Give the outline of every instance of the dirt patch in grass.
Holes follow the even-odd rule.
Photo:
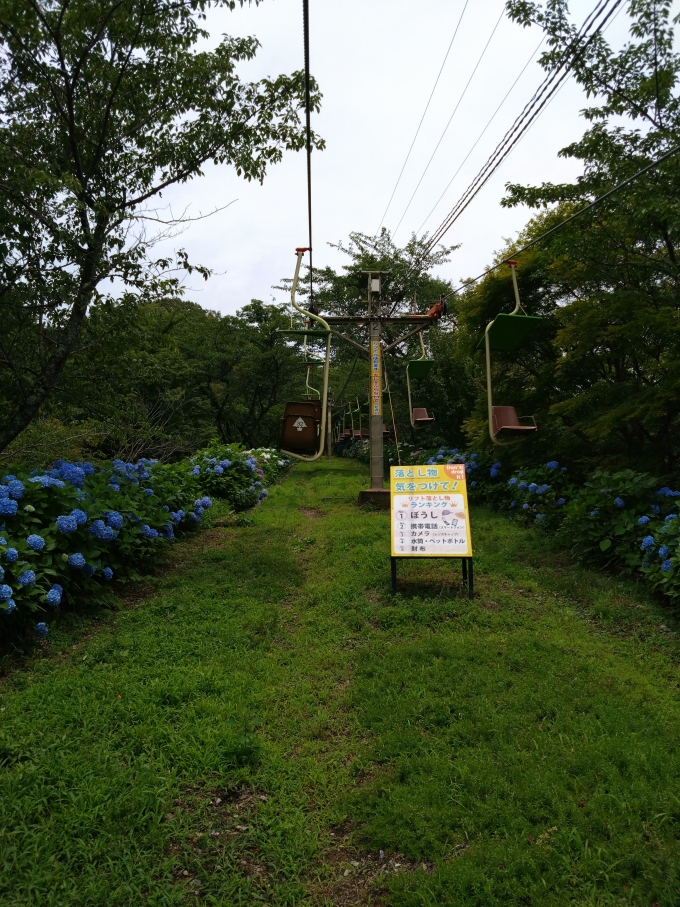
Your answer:
[[[336,907],[349,907],[354,904],[363,907],[383,907],[386,903],[387,885],[389,878],[400,873],[434,872],[435,863],[412,861],[400,854],[381,851],[377,853],[363,853],[351,844],[352,828],[348,823],[329,832],[327,848],[324,854],[324,875],[307,886],[313,904],[331,903]]]
[[[300,508],[300,512],[309,519],[320,519],[326,516],[326,513],[315,508]]]

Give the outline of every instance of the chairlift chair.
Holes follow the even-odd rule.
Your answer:
[[[406,370],[407,382],[408,401],[411,424],[413,428],[425,427],[434,421],[434,417],[429,414],[426,408],[422,407],[413,407],[412,402],[411,379],[421,380],[428,376],[434,364],[434,360],[427,357],[427,355],[421,331],[419,334],[422,352],[422,356],[417,359],[408,361]]]
[[[291,290],[291,305],[306,318],[307,325],[302,329],[293,329],[281,333],[304,335],[304,349],[307,354],[307,337],[314,336],[325,337],[326,345],[323,361],[323,376],[322,391],[318,391],[309,384],[310,369],[308,366],[306,384],[308,400],[287,403],[284,410],[279,446],[282,452],[291,457],[306,461],[315,461],[323,454],[326,434],[329,371],[330,363],[330,328],[324,319],[312,312],[304,309],[298,304],[295,298],[302,258],[307,249],[299,247],[296,251],[297,261]],[[313,321],[319,324],[320,328],[308,327]],[[317,400],[311,399],[312,392],[318,394]]]
[[[511,269],[516,305],[512,313],[498,315],[487,325],[484,336],[477,346],[480,350],[483,344],[485,350],[489,433],[492,441],[498,445],[515,443],[537,430],[534,416],[518,416],[515,407],[506,405],[500,406],[493,406],[491,367],[491,351],[513,352],[532,334],[542,321],[541,317],[527,315],[521,305],[516,275],[516,261],[508,259],[507,263]]]

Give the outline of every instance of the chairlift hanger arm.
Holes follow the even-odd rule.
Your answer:
[[[368,357],[370,357],[370,353],[368,349],[356,341],[344,335],[337,331],[331,329],[331,334],[336,337],[348,343],[356,348]]]

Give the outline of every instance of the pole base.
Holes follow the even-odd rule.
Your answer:
[[[360,505],[370,504],[379,509],[389,510],[391,505],[391,494],[389,489],[369,489],[360,491],[358,500]]]

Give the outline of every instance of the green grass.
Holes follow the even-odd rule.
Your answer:
[[[167,905],[433,905],[674,905],[680,903],[680,735],[678,622],[675,614],[634,586],[575,566],[543,536],[481,509],[473,512],[477,597],[472,603],[459,594],[459,573],[451,563],[427,561],[400,564],[400,596],[389,599],[389,515],[358,508],[355,501],[365,475],[356,463],[336,459],[330,464],[298,466],[247,525],[219,527],[176,546],[173,565],[136,604],[118,612],[75,645],[55,633],[44,654],[0,686],[0,903],[5,907],[63,907]]]

